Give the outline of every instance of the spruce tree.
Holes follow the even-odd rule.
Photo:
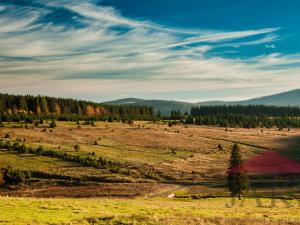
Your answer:
[[[249,183],[248,177],[242,167],[242,162],[243,164],[242,157],[240,151],[239,146],[235,143],[232,149],[230,159],[227,181],[228,181],[229,191],[231,192],[232,196],[236,196],[238,195],[240,201],[241,197],[241,194],[245,192],[248,189]]]
[[[158,119],[161,119],[161,111],[159,109],[156,116]]]

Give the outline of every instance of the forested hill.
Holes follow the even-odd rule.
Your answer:
[[[0,119],[4,120],[9,117],[19,117],[17,116],[24,117],[30,115],[44,116],[61,118],[70,116],[77,117],[85,118],[92,117],[96,119],[104,119],[111,117],[118,119],[130,118],[131,119],[151,119],[153,116],[153,111],[151,107],[141,106],[136,106],[120,105],[118,106],[106,105],[88,101],[78,100],[73,99],[69,98],[59,98],[43,96],[17,95],[4,94],[0,94]]]
[[[189,113],[191,109],[196,104],[185,102],[176,101],[158,100],[147,100],[135,98],[127,98],[125,99],[121,99],[113,101],[108,102],[104,102],[103,104],[112,105],[124,105],[141,106],[145,106],[152,107],[156,112],[160,111],[160,113],[164,116],[169,116],[172,110],[183,112],[187,112]]]
[[[190,112],[191,108],[203,105],[208,105],[212,106],[219,105],[257,105],[280,106],[293,106],[300,107],[300,89],[295,90],[283,93],[268,96],[241,101],[213,101],[193,103],[183,102],[177,101],[155,100],[148,100],[133,98],[122,99],[114,101],[106,102],[106,104],[111,105],[126,105],[145,106],[152,107],[156,111],[160,111],[162,115],[169,116],[172,110],[179,111],[183,113],[186,111]]]
[[[264,128],[270,128],[275,126],[280,129],[287,128],[289,129],[294,128],[300,128],[300,107],[280,107],[276,106],[256,105],[233,105],[235,106],[227,105],[229,106],[224,105],[222,106],[205,106],[193,107],[191,110],[191,115],[186,118],[186,123],[192,123],[200,125],[211,125],[225,127],[235,127],[254,128],[259,127]]]
[[[274,95],[257,98],[252,99],[240,102],[241,104],[248,105],[252,104],[259,105],[264,105],[283,106],[295,106],[300,107],[300,89],[299,89],[291,91],[277,94]]]
[[[229,105],[211,106],[204,105],[197,107],[193,107],[191,110],[191,116],[202,116],[225,115],[239,115],[247,117],[248,116],[254,116],[259,117],[257,116],[276,117],[300,117],[300,108],[298,107],[281,107],[277,106],[257,105]]]

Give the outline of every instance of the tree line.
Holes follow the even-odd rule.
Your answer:
[[[120,120],[125,118],[129,120],[151,120],[154,116],[153,109],[150,107],[139,106],[117,105],[119,106],[103,105],[98,103],[87,101],[71,99],[72,98],[59,98],[43,96],[20,95],[0,94],[0,121],[4,122],[25,120],[27,118],[32,118],[36,119],[38,118],[49,119],[53,118],[66,121],[75,120],[82,120],[88,118],[92,118],[96,120]]]
[[[205,125],[211,125],[223,127],[232,127],[253,128],[262,127],[266,128],[277,127],[280,129],[287,128],[300,128],[300,108],[296,107],[278,107],[274,106],[252,105],[242,106],[236,105],[238,106],[205,106],[195,107],[191,109],[191,114],[184,119],[186,123],[190,124]]]
[[[222,114],[229,115],[242,115],[255,116],[260,117],[258,116],[279,117],[300,117],[300,108],[298,107],[281,107],[277,106],[257,105],[223,105],[219,106],[206,106],[192,107],[191,110],[191,116],[197,116],[218,115]]]

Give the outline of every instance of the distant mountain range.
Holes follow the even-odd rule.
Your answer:
[[[102,104],[113,105],[128,105],[143,106],[147,106],[151,107],[156,111],[160,111],[164,115],[169,115],[172,110],[179,110],[182,112],[188,111],[189,112],[192,107],[203,105],[261,105],[284,106],[300,106],[300,89],[291,91],[277,94],[273,95],[256,98],[242,101],[213,101],[193,103],[183,102],[179,101],[157,100],[149,100],[134,98],[129,98],[121,99],[113,101],[105,102]]]

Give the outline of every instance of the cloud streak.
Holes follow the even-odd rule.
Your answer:
[[[298,68],[289,68],[279,67],[275,70],[266,70],[266,66],[287,64],[300,62],[300,57],[296,55],[287,57],[279,54],[263,55],[243,60],[221,57],[210,57],[209,52],[220,47],[247,46],[264,44],[267,48],[274,45],[269,43],[279,40],[277,33],[280,28],[263,28],[255,30],[235,31],[189,30],[177,28],[171,28],[150,22],[126,18],[113,8],[97,5],[92,1],[36,1],[37,6],[17,6],[6,3],[0,6],[0,71],[1,91],[8,91],[8,87],[15,92],[28,92],[43,86],[49,95],[51,92],[45,83],[54,85],[60,88],[61,95],[74,95],[76,89],[86,96],[98,95],[100,100],[110,98],[105,96],[119,97],[126,94],[133,95],[142,92],[141,87],[147,90],[149,94],[158,92],[179,91],[183,89],[182,84],[191,91],[195,91],[212,86],[216,86],[220,88],[235,88],[239,86],[252,87],[260,85],[269,79],[273,80],[270,90],[280,85],[282,76],[288,72],[291,78],[282,89],[286,89],[296,79],[294,75],[298,72]],[[45,20],[48,15],[62,9],[68,11],[74,24],[57,23],[57,18]],[[61,84],[67,84],[69,81],[73,88],[63,88]],[[100,95],[98,89],[106,93]],[[17,83],[21,80],[25,85]]]

